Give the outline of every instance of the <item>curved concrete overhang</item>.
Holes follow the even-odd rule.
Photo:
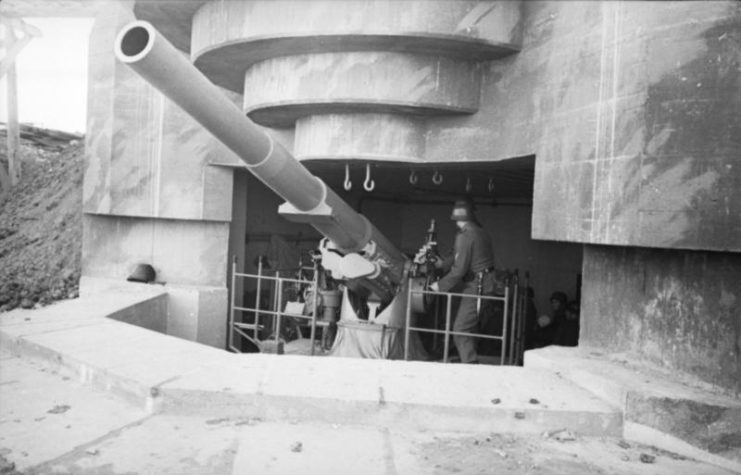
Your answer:
[[[294,155],[300,160],[318,160],[322,159],[422,163],[425,149],[425,128],[422,120],[403,115],[378,113],[328,114],[306,116],[296,121],[294,149]]]
[[[194,1],[183,11],[174,12],[168,25],[190,33],[191,61],[215,84],[243,95],[243,111],[258,124],[276,129],[295,130],[295,153],[300,160],[329,160],[419,164],[426,164],[427,119],[476,114],[479,108],[483,63],[520,52],[522,3],[473,0],[379,0],[359,2],[355,0],[252,0],[248,1]],[[167,7],[154,8],[143,5],[137,7],[160,23],[167,23]],[[193,17],[186,28],[182,19],[185,10]]]
[[[421,0],[356,2],[352,0],[280,1],[259,0],[247,2],[209,2],[200,7],[193,17],[191,51],[193,61],[213,82],[228,89],[240,91],[241,76],[250,65],[278,56],[338,51],[400,51],[417,54],[432,54],[476,61],[493,59],[517,52],[520,41],[520,3],[471,0],[445,0],[432,2]]]
[[[474,113],[478,108],[480,85],[480,68],[476,63],[435,56],[379,51],[366,52],[348,52],[285,56],[269,59],[254,65],[245,72],[244,87],[244,110],[258,123],[288,126],[302,113],[301,106],[308,106],[312,114],[369,111],[427,114]]]
[[[433,35],[420,33],[392,35],[380,33],[363,32],[362,34],[347,34],[329,35],[325,34],[295,35],[237,39],[195,50],[191,56],[194,63],[212,82],[231,91],[242,93],[244,72],[253,65],[267,59],[283,56],[351,51],[380,51],[401,52],[425,55],[435,55],[475,62],[499,59],[518,52],[520,47],[511,43],[496,43],[485,40],[451,35]]]
[[[261,125],[273,128],[292,128],[295,121],[314,115],[337,114],[389,114],[412,115],[421,117],[430,116],[444,116],[470,114],[476,112],[476,108],[467,108],[451,106],[443,106],[433,103],[415,102],[400,100],[377,100],[347,97],[343,98],[329,98],[320,100],[311,98],[291,101],[287,100],[261,104],[246,110],[247,115],[255,122]]]
[[[385,31],[390,33],[417,32],[440,33],[482,38],[491,41],[511,42],[518,37],[517,25],[520,17],[520,2],[503,2],[487,0],[380,0],[368,1],[346,0],[253,0],[249,1],[208,1],[193,15],[193,48],[196,52],[201,46],[240,37],[272,35],[290,32],[309,34],[328,32],[335,34],[344,32]]]

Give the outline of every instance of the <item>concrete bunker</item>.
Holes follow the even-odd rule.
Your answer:
[[[258,163],[272,144],[280,144],[345,197],[342,166],[326,173],[320,164],[357,160],[350,171],[355,193],[365,181],[364,165],[372,162],[372,180],[409,182],[409,164],[419,165],[421,181],[439,166],[447,185],[454,174],[442,169],[443,164],[478,165],[535,157],[531,214],[511,205],[492,208],[490,220],[498,226],[500,214],[512,213],[539,253],[553,248],[552,256],[583,256],[582,328],[579,347],[636,355],[738,393],[738,211],[738,99],[735,88],[738,6],[733,2],[712,2],[695,9],[680,3],[656,4],[541,2],[433,2],[423,8],[410,8],[415,2],[364,2],[362,10],[337,0],[296,3],[295,15],[284,18],[277,2],[192,2],[156,7],[144,1],[103,15],[93,30],[86,173],[84,185],[83,287],[94,288],[97,280],[124,279],[138,262],[150,262],[168,290],[167,332],[216,347],[224,347],[230,258],[248,236],[246,265],[250,266],[271,232],[302,244],[314,239],[297,224],[251,223],[263,214],[260,184],[250,187],[240,160],[172,102],[160,96],[111,55],[110,47],[121,27],[136,18],[151,21],[240,111],[270,131],[275,141],[264,139]],[[429,204],[353,199],[405,254],[428,224],[421,216]],[[549,282],[532,285],[543,296],[561,286]],[[384,223],[401,214],[411,224]],[[439,224],[443,233],[446,212],[439,209]],[[461,172],[456,191],[465,190],[465,178]],[[393,162],[404,163],[403,172],[390,170]],[[497,251],[500,258],[510,258],[511,251]]]

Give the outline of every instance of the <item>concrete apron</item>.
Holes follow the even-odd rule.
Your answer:
[[[550,370],[594,394],[621,410],[624,419],[623,438],[654,446],[741,473],[741,401],[729,395],[725,395],[718,389],[687,378],[617,355],[606,356],[595,350],[554,346],[525,352],[525,368]]]
[[[447,365],[433,363],[259,354],[239,355],[173,337],[107,317],[136,315],[137,323],[150,313],[159,312],[167,293],[162,288],[109,290],[34,311],[16,310],[0,318],[0,344],[18,356],[37,359],[59,371],[121,397],[151,413],[260,418],[267,421],[348,423],[416,430],[503,433],[540,433],[565,429],[584,435],[620,436],[623,432],[623,417],[619,408],[547,369],[538,368]]]

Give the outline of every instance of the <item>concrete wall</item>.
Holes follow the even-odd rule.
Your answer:
[[[167,297],[162,295],[133,305],[108,315],[107,318],[144,328],[161,333],[167,334]]]
[[[232,198],[232,170],[211,163],[236,163],[236,158],[185,114],[154,90],[125,66],[117,62],[112,52],[113,39],[121,26],[134,18],[131,12],[124,3],[119,9],[112,5],[101,12],[91,33],[89,64],[89,99],[83,198],[83,275],[88,278],[125,280],[138,263],[149,263],[156,269],[157,281],[168,286],[168,308],[167,327],[170,334],[219,347],[224,345],[226,309],[226,265]]]
[[[610,244],[741,251],[741,166],[741,74],[738,69],[740,45],[741,7],[737,2],[523,2],[523,40],[521,53],[489,63],[482,84],[482,98],[478,113],[471,117],[447,118],[431,121],[427,145],[428,160],[499,159],[535,153],[537,157],[533,234],[535,238]]]
[[[738,68],[741,52],[741,6],[736,2],[523,2],[523,49],[517,55],[489,63],[479,112],[470,118],[434,121],[427,148],[431,159],[457,156],[511,157],[535,152],[537,157],[533,226],[533,237],[591,243],[657,247],[741,251],[741,73]]]
[[[83,193],[83,212],[91,214],[107,214],[121,216],[225,222],[231,218],[232,170],[208,165],[218,156],[220,162],[238,163],[238,159],[186,114],[156,91],[130,69],[116,60],[111,51],[116,32],[133,18],[128,10],[111,7],[98,16],[91,34],[89,62],[89,87],[88,128],[86,138],[86,157]]]
[[[584,255],[583,314],[588,317],[581,325],[580,345],[613,352],[625,352],[667,367],[687,372],[705,381],[741,395],[741,274],[741,254],[628,248],[605,246],[586,246]]]

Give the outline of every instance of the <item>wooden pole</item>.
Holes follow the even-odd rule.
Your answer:
[[[4,48],[6,49],[4,57],[0,63],[0,79],[5,76],[9,67],[14,64],[16,59],[19,54],[23,49],[31,40],[33,36],[27,35],[19,40],[15,41],[12,47]]]
[[[10,177],[7,170],[3,164],[0,164],[0,201],[10,189]],[[3,28],[0,32],[2,32],[2,42],[0,42],[5,58],[2,60],[2,64],[5,64],[5,60],[8,56],[8,52],[9,48],[4,30],[8,28],[7,23],[4,19],[0,24]],[[0,77],[1,80],[5,73],[7,68],[3,67],[2,69],[3,73]],[[6,129],[6,135],[7,133],[7,127]]]
[[[17,76],[16,72],[15,61],[8,65],[7,74],[7,106],[8,110],[7,133],[7,143],[8,173],[10,180],[10,186],[14,187],[20,179],[21,171],[20,163],[18,161],[18,151],[20,140],[20,133],[18,119],[17,86]],[[5,21],[7,51],[11,51],[16,41],[16,37],[11,24]]]

